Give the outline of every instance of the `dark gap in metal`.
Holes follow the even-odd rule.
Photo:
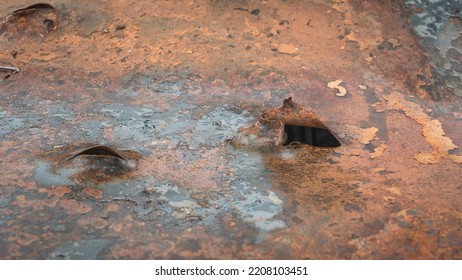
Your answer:
[[[284,131],[287,135],[287,141],[282,145],[286,146],[294,142],[298,142],[306,144],[317,147],[338,147],[342,145],[337,138],[327,129],[314,127],[292,125],[284,124]]]
[[[110,156],[124,160],[127,160],[115,150],[109,147],[101,145],[98,146],[94,146],[83,150],[78,152],[67,159],[67,160],[71,160],[81,155],[90,155],[95,156],[99,155],[106,156]]]

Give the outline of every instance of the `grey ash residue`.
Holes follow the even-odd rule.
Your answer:
[[[426,0],[409,0],[405,3],[413,12],[410,18],[410,23],[413,30],[420,39],[422,45],[429,54],[430,63],[433,69],[433,77],[425,80],[429,85],[426,89],[433,99],[439,99],[446,94],[453,94],[462,97],[462,1]]]

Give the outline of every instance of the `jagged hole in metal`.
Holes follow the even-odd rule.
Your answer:
[[[314,127],[292,125],[284,124],[284,131],[287,135],[287,139],[283,146],[289,145],[294,142],[298,142],[306,144],[317,147],[338,147],[342,145],[337,138],[327,129]]]
[[[71,160],[81,155],[89,155],[94,156],[98,155],[109,156],[121,159],[122,160],[126,160],[125,158],[112,148],[105,146],[96,146],[85,149],[69,157],[67,160]]]

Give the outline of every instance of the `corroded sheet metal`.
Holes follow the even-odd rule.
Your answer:
[[[23,13],[15,21],[7,16],[34,3],[1,1],[0,66],[17,67],[20,71],[1,71],[0,96],[0,259],[170,259],[174,258],[265,259],[462,259],[462,155],[459,148],[462,144],[460,77],[460,7],[453,3],[435,7],[437,1],[151,1],[138,0],[127,6],[126,1],[59,1],[44,10]],[[283,146],[283,123],[328,128],[341,141],[341,147],[325,149],[301,144]],[[291,96],[295,106],[282,105]]]

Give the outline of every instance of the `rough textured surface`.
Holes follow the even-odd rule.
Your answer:
[[[144,1],[50,1],[55,10],[45,9],[17,21],[4,20],[14,11],[32,5],[32,1],[0,1],[0,65],[19,67],[20,73],[0,72],[0,259],[115,259],[198,259],[462,259],[462,198],[461,131],[460,68],[460,10],[453,0],[435,10],[435,1],[275,1]],[[327,126],[343,144],[331,150],[299,145],[282,146],[283,123]],[[106,155],[75,155],[77,150],[103,144],[123,154],[122,158]],[[253,127],[263,133],[248,133],[243,145],[234,145],[232,140]],[[279,109],[290,95],[299,107],[292,110]],[[331,81],[342,81],[335,89],[327,87]],[[270,112],[278,122],[265,122]],[[73,159],[56,165],[63,157]]]

